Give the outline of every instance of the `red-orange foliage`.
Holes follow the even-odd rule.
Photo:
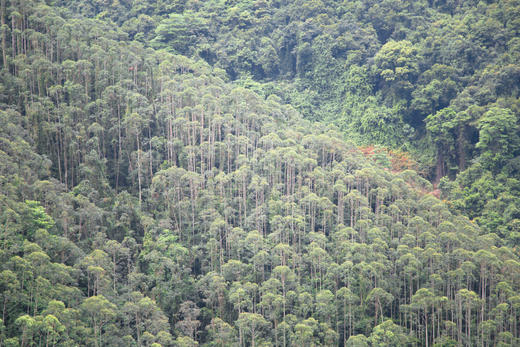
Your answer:
[[[417,170],[418,167],[417,162],[412,159],[409,153],[399,150],[395,150],[389,149],[385,147],[376,147],[372,145],[358,147],[359,150],[366,158],[373,159],[375,154],[383,153],[389,158],[390,162],[390,169],[394,172],[400,172],[409,169],[413,170]]]
[[[409,169],[413,170],[417,170],[418,166],[416,162],[411,158],[409,153],[404,151],[396,150],[388,150],[388,155],[390,156],[392,171],[403,171]]]

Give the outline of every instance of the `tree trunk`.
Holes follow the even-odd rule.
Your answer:
[[[142,197],[141,178],[141,169],[140,150],[139,136],[137,133],[136,137],[137,145],[137,161],[138,179],[139,199],[139,203],[140,205],[142,201]]]
[[[445,169],[444,156],[441,150],[439,150],[437,156],[436,171],[434,183],[434,187],[436,187],[440,181],[440,180],[445,174]]]
[[[464,126],[462,125],[460,126],[459,127],[459,134],[457,142],[458,159],[459,167],[459,172],[463,171],[465,169],[466,161],[464,147]]]
[[[2,51],[3,63],[3,69],[7,69],[8,68],[7,64],[6,45],[6,30],[4,26],[5,26],[5,0],[1,0],[1,14],[0,12],[1,20],[1,26],[0,30],[2,31],[1,36]]]

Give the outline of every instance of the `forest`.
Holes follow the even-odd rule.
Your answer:
[[[520,346],[520,0],[102,0],[0,0],[0,325],[0,347],[59,346],[185,347],[446,346]]]

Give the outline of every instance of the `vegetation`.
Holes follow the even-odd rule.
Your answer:
[[[0,0],[1,38],[0,123],[0,346],[420,346],[515,346],[520,344],[520,185],[518,181],[519,124],[518,1],[349,1],[74,1]]]

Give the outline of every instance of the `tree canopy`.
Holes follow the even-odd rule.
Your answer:
[[[254,1],[79,1],[1,0],[0,156],[0,346],[416,346],[514,346],[520,344],[520,226],[518,62],[518,3],[514,1]]]

